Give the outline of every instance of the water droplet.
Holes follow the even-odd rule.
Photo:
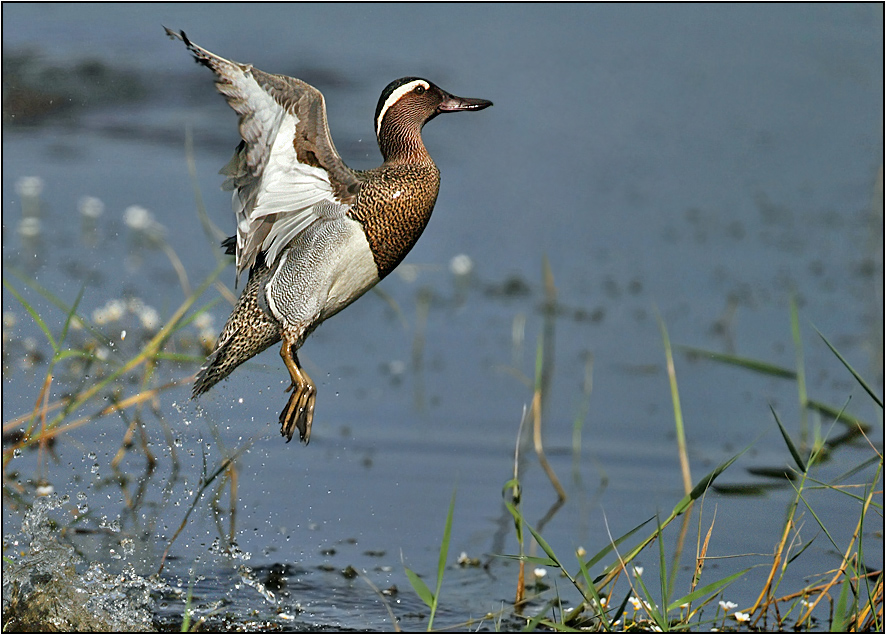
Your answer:
[[[99,525],[101,528],[105,528],[114,533],[120,532],[121,528],[119,519],[108,521],[107,516],[103,516],[100,520]]]

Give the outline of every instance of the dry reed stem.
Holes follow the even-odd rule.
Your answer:
[[[191,294],[191,288],[184,265],[173,248],[165,242],[160,246],[170,261],[177,275],[185,297],[189,297]]]
[[[39,406],[35,404],[35,410],[29,413],[24,414],[10,420],[3,425],[2,430],[4,434],[16,427],[26,422],[35,416],[34,414]],[[49,404],[45,404],[44,409],[46,413],[56,410],[64,405],[69,400],[65,399],[60,399]],[[41,393],[37,401],[39,405],[42,395],[42,390]]]
[[[868,630],[873,630],[874,615],[868,615],[871,609],[871,603],[865,603],[863,610],[856,616],[855,627],[857,631]],[[879,623],[882,624],[883,620],[883,595],[884,593],[882,571],[876,572],[879,578],[874,588],[874,597],[878,599],[879,609],[877,613]]]
[[[41,390],[41,394],[43,398],[43,405],[40,411],[40,423],[41,435],[38,450],[38,468],[41,480],[45,475],[43,471],[43,456],[47,446],[47,441],[43,439],[42,434],[46,429],[47,425],[45,409],[49,394],[49,389],[52,379],[52,374],[49,372]]]
[[[380,599],[388,614],[395,633],[401,633],[402,631],[399,625],[399,621],[392,611],[389,600],[379,588],[374,584],[364,572],[358,570],[357,573],[360,578],[373,590]]]
[[[116,470],[119,464],[125,456],[127,446],[131,443],[133,434],[137,424],[136,419],[134,416],[128,426],[120,445],[119,449],[110,463],[111,468]]]
[[[152,398],[164,390],[184,384],[192,382],[195,377],[190,377],[183,380],[172,381],[155,388],[149,389],[125,399],[107,406],[95,414],[78,419],[64,426],[58,426],[41,433],[37,440],[49,439],[119,410],[124,409]],[[5,451],[3,456],[24,445],[22,440],[15,446]]]
[[[694,592],[701,577],[709,548],[709,545],[716,519],[717,508],[715,507],[714,515],[709,528],[705,536],[704,542],[700,546],[697,544],[696,566],[690,588],[690,593]],[[693,614],[690,602],[687,612],[687,621]]]
[[[186,513],[180,525],[166,547],[162,555],[157,575],[163,571],[168,553],[174,543],[186,526],[190,515],[194,510],[199,502],[204,492],[217,475],[224,472],[240,453],[249,446],[244,446],[232,456],[225,459],[220,467],[209,479],[202,483]]]
[[[519,507],[520,503],[519,470],[519,464],[520,446],[523,435],[523,429],[527,416],[527,410],[524,404],[515,445],[514,462],[514,485],[512,489],[512,495],[515,507]],[[521,557],[518,566],[518,578],[514,604],[515,610],[519,610],[521,606],[525,603],[525,562]],[[524,553],[523,535],[522,527],[518,527],[519,550],[522,557]]]
[[[526,603],[525,592],[525,561],[521,558],[519,561],[518,573],[517,590],[515,596],[515,608],[518,609]]]
[[[112,381],[122,376],[143,363],[153,361],[163,345],[172,334],[181,320],[197,299],[216,278],[226,264],[221,264],[201,285],[196,292],[184,301],[170,318],[167,323],[143,348],[140,353],[131,359],[106,379],[97,383],[70,399],[63,400],[65,407],[40,435],[39,440],[52,438],[63,432],[71,430],[117,409],[115,405],[105,408],[97,415],[82,418],[63,427],[58,426],[65,416],[83,405],[102,390]],[[194,376],[180,382],[172,382],[162,387],[141,393],[121,403],[138,403],[153,395],[156,391],[188,381],[194,381]],[[2,453],[4,469],[15,450],[27,445],[30,438],[29,431],[25,432],[23,439]],[[35,416],[40,407],[40,398],[31,416]],[[52,379],[49,373],[43,389],[48,389],[48,382]],[[48,411],[48,407],[44,407],[44,414]]]
[[[49,388],[54,377],[50,371],[47,375],[39,393],[33,411],[25,417],[33,421],[39,413],[44,429],[46,424],[45,420],[47,396],[49,392]],[[33,428],[33,423],[28,426],[27,435]]]
[[[791,529],[794,527],[793,515],[792,513],[786,524],[781,538],[776,548],[771,569],[767,579],[755,603],[747,612],[753,615],[764,602],[764,600],[770,592],[771,586],[781,561],[781,557]],[[755,627],[757,623],[766,611],[763,611],[754,622]],[[771,602],[767,601],[766,606]]]
[[[238,472],[235,463],[231,462],[227,469],[227,474],[230,484],[230,529],[229,540],[232,544],[236,538],[235,524],[237,505],[238,500],[237,496],[238,484]]]
[[[237,302],[237,297],[231,291],[222,281],[216,280],[214,284],[217,291],[223,296],[225,300],[233,306],[235,306]]]
[[[666,358],[666,364],[673,407],[678,447],[678,452],[684,489],[684,494],[689,494],[692,490],[693,485],[687,451],[684,426],[673,355],[668,332],[664,322],[656,307],[656,312],[662,337]]]
[[[845,576],[848,563],[856,560],[857,554],[851,552],[863,529],[863,520],[866,516],[873,498],[875,492],[875,488],[871,487],[862,509],[856,528],[842,559],[841,566],[828,584],[827,583],[813,603],[810,603],[804,615],[798,620],[797,625],[801,624],[808,619],[814,609],[821,600],[829,591],[834,586]],[[857,563],[851,567],[853,570],[857,570]]]
[[[544,451],[541,432],[542,421],[541,416],[541,390],[537,389],[534,394],[531,406],[533,417],[533,439],[535,451],[544,470],[557,493],[558,498],[561,503],[566,500],[567,496],[558,478],[546,458]]]

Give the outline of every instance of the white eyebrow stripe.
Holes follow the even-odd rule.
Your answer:
[[[426,90],[431,88],[430,87],[429,83],[423,80],[414,80],[414,81],[407,83],[393,91],[386,101],[380,112],[376,123],[377,127],[377,137],[380,133],[381,123],[387,110],[395,103],[406,93],[412,90],[419,85],[423,86]]]

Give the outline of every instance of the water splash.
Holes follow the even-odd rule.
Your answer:
[[[70,499],[52,495],[37,499],[23,520],[19,536],[4,536],[4,549],[2,595],[3,623],[5,631],[133,631],[142,632],[154,630],[151,592],[164,585],[141,577],[130,567],[118,575],[108,574],[100,563],[90,563],[83,574],[77,573],[77,565],[84,563],[72,547],[59,541],[50,512],[63,506]]]

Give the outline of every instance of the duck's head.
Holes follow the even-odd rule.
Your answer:
[[[408,155],[415,151],[426,153],[421,139],[421,127],[440,113],[481,110],[494,104],[489,100],[472,98],[465,98],[454,96],[424,78],[406,77],[391,82],[382,92],[376,109],[375,122],[378,144],[386,161],[395,160],[401,155]]]

